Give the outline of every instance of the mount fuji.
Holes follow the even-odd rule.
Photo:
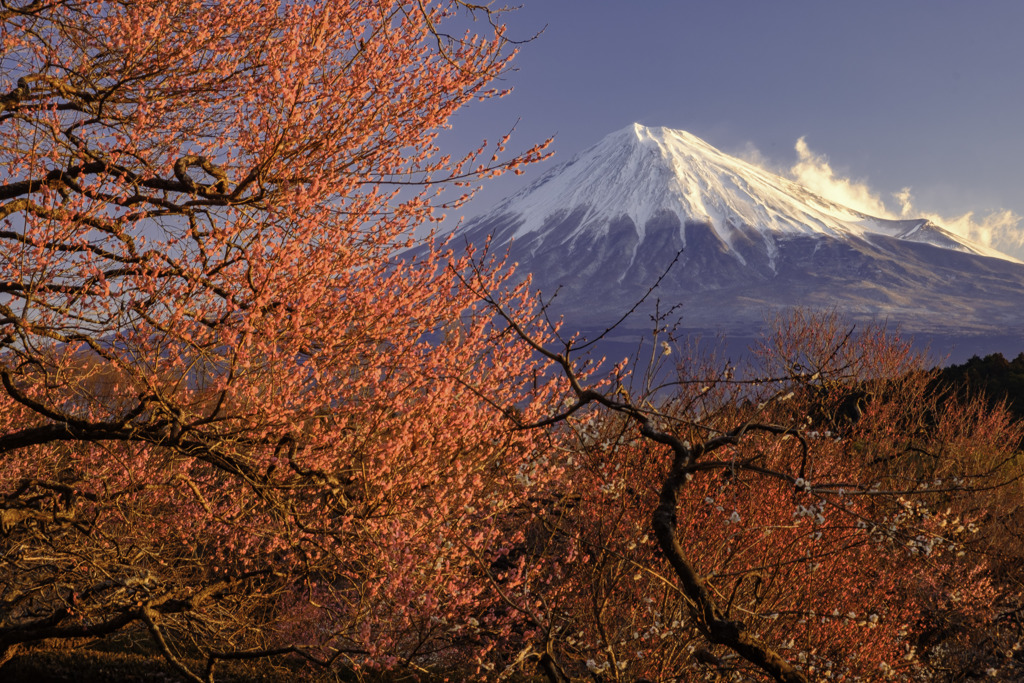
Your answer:
[[[544,299],[556,294],[550,308],[579,330],[600,330],[619,319],[668,270],[653,296],[664,307],[679,305],[684,328],[753,337],[768,317],[787,308],[835,309],[852,321],[887,321],[933,345],[933,350],[959,357],[969,352],[1018,351],[1024,349],[1024,263],[960,237],[925,219],[895,220],[870,216],[827,199],[794,182],[722,152],[687,132],[634,124],[612,134],[457,230],[456,239],[481,244],[489,235],[492,249],[507,249],[520,274],[529,273]],[[650,327],[642,313],[615,333],[625,339]]]

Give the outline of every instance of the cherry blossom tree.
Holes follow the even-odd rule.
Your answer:
[[[140,628],[184,677],[211,681],[220,662],[290,654],[350,668],[430,665],[480,646],[479,623],[502,627],[482,606],[474,574],[507,547],[495,522],[518,485],[493,473],[527,458],[533,434],[512,430],[505,415],[480,398],[478,388],[529,417],[547,398],[541,365],[479,306],[478,291],[495,291],[510,272],[483,250],[458,256],[431,240],[416,259],[395,260],[417,229],[464,202],[476,181],[542,158],[544,146],[506,155],[507,136],[458,158],[440,154],[434,140],[454,112],[473,99],[501,96],[490,84],[507,69],[512,53],[496,10],[465,2],[216,0],[2,0],[0,8],[0,399],[6,420],[0,435],[0,661],[41,640],[84,639]],[[516,311],[526,304],[522,287],[508,289],[502,301]]]
[[[390,669],[500,680],[537,666],[552,681],[764,677],[787,681],[926,676],[928,663],[914,647],[935,613],[970,623],[986,618],[993,591],[983,565],[958,558],[983,520],[984,500],[963,495],[999,483],[1021,433],[1005,414],[937,395],[909,350],[876,331],[852,337],[835,319],[792,319],[770,337],[754,370],[686,360],[672,396],[632,386],[624,363],[603,380],[569,342],[557,347],[523,286],[485,244],[458,254],[432,237],[411,253],[415,231],[466,201],[476,182],[544,157],[543,145],[509,155],[507,135],[455,159],[438,152],[435,136],[467,101],[503,95],[492,87],[513,55],[498,10],[461,0],[193,0],[0,0],[0,409],[0,662],[43,641],[73,643],[114,635],[148,641],[185,679],[211,682],[224,664],[263,660],[353,674]]]
[[[854,334],[835,315],[818,317],[799,312],[778,322],[750,367],[739,368],[713,357],[685,357],[671,395],[638,391],[622,373],[604,391],[577,380],[573,340],[556,347],[536,343],[524,329],[521,337],[561,367],[576,397],[532,426],[561,434],[551,462],[572,472],[555,490],[538,491],[532,531],[517,553],[520,575],[529,577],[518,593],[518,606],[535,626],[537,635],[526,651],[557,682],[588,675],[601,680],[928,680],[945,680],[925,647],[957,647],[953,632],[939,634],[939,623],[981,624],[993,618],[998,591],[983,559],[970,552],[987,508],[1016,475],[1015,450],[1023,429],[1005,412],[935,391],[922,361],[907,344],[875,327]]]

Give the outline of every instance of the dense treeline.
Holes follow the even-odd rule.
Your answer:
[[[985,396],[990,406],[994,407],[1004,402],[1012,414],[1018,419],[1024,419],[1024,351],[1010,362],[1000,353],[991,354],[982,358],[975,355],[963,364],[948,366],[940,370],[936,380],[936,387],[944,387],[963,394],[974,392]]]

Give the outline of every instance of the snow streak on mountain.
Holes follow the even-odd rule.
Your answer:
[[[595,330],[631,307],[681,250],[682,257],[657,292],[663,304],[681,304],[684,324],[694,328],[750,333],[772,312],[792,306],[836,308],[855,319],[883,319],[899,323],[909,332],[946,335],[1009,334],[1024,330],[1024,265],[1005,255],[966,240],[926,220],[892,220],[870,216],[828,200],[794,182],[723,153],[687,132],[634,124],[612,134],[461,228],[456,237],[480,243],[490,234],[494,246],[505,247],[545,294],[559,293],[553,306],[574,325]]]

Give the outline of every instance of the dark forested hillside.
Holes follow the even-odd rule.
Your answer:
[[[941,370],[936,382],[959,393],[984,394],[991,405],[1005,403],[1017,419],[1024,419],[1024,351],[1010,362],[1000,353],[991,354],[981,358],[975,355],[963,364],[950,366]]]

